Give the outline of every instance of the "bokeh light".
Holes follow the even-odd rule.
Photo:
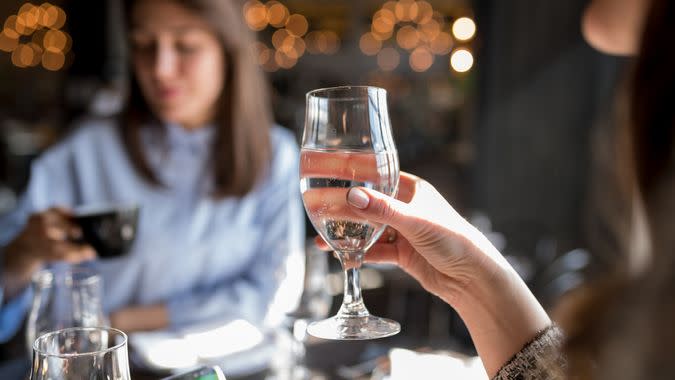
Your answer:
[[[292,34],[297,37],[302,37],[307,33],[309,25],[307,19],[303,15],[297,14],[293,14],[288,17],[286,24],[286,29]]]
[[[288,30],[284,29],[281,29],[277,30],[273,33],[271,41],[274,48],[278,50],[281,49],[285,42],[285,41],[288,37],[292,37],[292,36]]]
[[[326,42],[326,47],[322,53],[330,55],[334,54],[338,52],[340,48],[341,42],[336,32],[328,30],[329,31],[324,31],[324,34]]]
[[[66,21],[66,15],[65,11],[61,8],[57,6],[52,6],[52,9],[55,9],[56,14],[56,18],[52,25],[50,27],[54,29],[59,29],[61,28],[65,25]]]
[[[382,46],[382,42],[374,37],[372,33],[366,33],[362,35],[359,41],[359,46],[362,52],[367,55],[372,56],[377,54],[381,50]]]
[[[419,38],[423,41],[427,42],[431,41],[436,38],[441,31],[441,24],[436,20],[432,19],[426,23],[419,26]]]
[[[267,9],[261,2],[256,0],[257,1],[249,1],[244,4],[243,12],[245,21],[250,29],[257,31],[262,30],[266,28],[268,24],[268,20],[267,18],[268,14]]]
[[[267,8],[267,16],[269,24],[275,27],[280,28],[284,26],[289,16],[289,12],[287,7],[279,2],[274,0],[264,4]]]
[[[413,26],[407,25],[399,29],[396,35],[396,41],[400,47],[407,50],[411,50],[418,46],[420,39],[417,31]]]
[[[397,50],[391,47],[385,47],[378,53],[377,58],[377,63],[380,68],[385,71],[391,71],[395,69],[399,66],[400,60],[400,55]]]
[[[419,72],[423,72],[427,70],[432,66],[434,59],[433,54],[425,47],[421,46],[414,49],[410,55],[409,62],[410,66],[414,71]]]
[[[55,6],[48,3],[44,3],[39,7],[40,11],[39,14],[38,21],[42,26],[50,28],[54,26],[57,22],[59,15],[59,13]]]
[[[7,52],[12,52],[17,48],[19,43],[18,39],[18,35],[15,31],[4,29],[0,34],[0,50]]]
[[[416,17],[414,21],[419,24],[425,24],[432,20],[433,16],[433,10],[432,5],[425,1],[418,1],[414,4],[416,4],[417,9],[417,13]]]
[[[297,59],[289,56],[278,50],[277,50],[274,55],[274,59],[277,65],[282,68],[287,69],[289,69],[293,67],[297,63]]]
[[[377,33],[382,35],[386,34],[390,34],[393,30],[396,23],[396,17],[392,11],[386,9],[382,9],[377,11],[373,17],[372,25],[372,29]]]
[[[394,10],[396,17],[399,21],[412,21],[417,17],[418,7],[414,5],[414,0],[399,0],[396,4]]]
[[[378,41],[383,41],[387,40],[392,37],[393,33],[393,29],[387,32],[381,33],[374,29],[374,27],[371,27],[371,33],[375,39],[380,40]]]
[[[57,71],[64,67],[65,59],[65,55],[61,52],[57,52],[46,50],[42,56],[41,62],[43,67],[48,70],[53,71]]]
[[[473,20],[467,17],[461,17],[454,22],[452,28],[452,32],[456,39],[464,41],[468,40],[474,37],[476,30],[476,26]]]
[[[27,66],[31,67],[36,66],[40,63],[43,52],[43,51],[42,47],[32,42],[31,42],[27,44],[28,48],[32,50],[33,52],[33,56],[30,62]]]
[[[452,38],[450,34],[446,32],[441,32],[430,42],[429,47],[432,53],[439,55],[446,55],[451,51],[453,43]]]
[[[472,68],[474,60],[473,56],[469,50],[461,48],[463,49],[458,49],[453,52],[450,58],[450,64],[451,68],[457,72],[462,73],[469,71]]]
[[[59,30],[50,30],[45,33],[43,40],[43,45],[46,50],[57,52],[65,52],[65,50],[68,40],[65,33]]]

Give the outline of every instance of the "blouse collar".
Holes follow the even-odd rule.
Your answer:
[[[164,125],[168,144],[170,150],[181,150],[185,149],[196,153],[199,152],[208,152],[210,148],[216,128],[213,124],[208,124],[196,129],[188,129],[184,128],[178,124],[172,123],[167,123]]]

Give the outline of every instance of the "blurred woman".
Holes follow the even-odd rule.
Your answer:
[[[29,185],[17,208],[0,221],[2,249],[2,286],[5,306],[0,323],[1,339],[8,339],[19,326],[30,296],[26,288],[34,271],[56,261],[81,262],[97,258],[92,247],[71,242],[82,233],[71,219],[73,209],[79,206],[134,203],[142,206],[137,237],[131,252],[122,258],[96,261],[104,282],[103,302],[113,326],[128,332],[147,330],[179,328],[216,319],[220,321],[244,319],[256,324],[263,324],[283,276],[289,255],[302,253],[304,237],[304,218],[298,190],[298,151],[293,134],[273,124],[264,79],[249,51],[253,38],[241,19],[241,4],[234,0],[127,0],[126,8],[133,75],[128,106],[124,115],[115,121],[89,120],[33,163]]]
[[[487,238],[460,216],[428,182],[409,174],[402,174],[398,200],[360,186],[349,190],[346,201],[351,211],[359,217],[390,225],[392,229],[368,252],[366,259],[373,262],[394,262],[419,281],[425,289],[438,296],[453,307],[464,321],[489,376],[495,379],[671,379],[675,377],[675,362],[671,359],[675,348],[675,300],[675,229],[672,219],[675,212],[675,69],[675,2],[668,0],[593,0],[585,13],[584,34],[593,45],[610,53],[638,53],[630,84],[629,118],[625,126],[620,162],[629,162],[622,169],[625,175],[621,183],[636,201],[622,206],[632,210],[632,236],[639,237],[642,225],[647,232],[646,251],[649,255],[642,265],[631,265],[631,257],[624,263],[617,263],[616,271],[585,291],[579,293],[562,306],[561,328],[556,326],[517,274]]]

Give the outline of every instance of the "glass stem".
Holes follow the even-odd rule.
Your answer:
[[[344,286],[343,301],[340,309],[338,313],[338,318],[345,318],[364,317],[370,315],[364,304],[362,297],[360,283],[360,268],[362,264],[363,254],[356,254],[342,261],[344,272]]]

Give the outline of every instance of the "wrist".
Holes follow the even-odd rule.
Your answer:
[[[508,264],[495,263],[494,268],[485,268],[478,270],[471,283],[461,289],[455,300],[454,307],[468,328],[477,350],[482,359],[489,376],[493,377],[502,366],[539,332],[551,325],[551,321],[547,314],[526,285],[518,275]]]

